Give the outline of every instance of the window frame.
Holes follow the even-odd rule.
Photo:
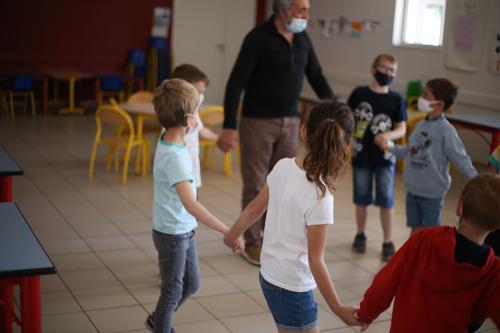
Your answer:
[[[443,12],[443,17],[441,25],[441,45],[434,45],[415,43],[407,43],[404,38],[405,31],[407,22],[406,23],[406,18],[408,3],[411,0],[396,0],[395,9],[393,31],[392,45],[395,47],[409,48],[414,49],[419,49],[435,51],[439,51],[443,49],[444,39],[444,33],[446,17],[446,4],[447,0],[442,0],[444,1]]]

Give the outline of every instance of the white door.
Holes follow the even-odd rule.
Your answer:
[[[254,27],[256,5],[255,0],[176,0],[173,5],[172,49],[174,65],[186,63],[193,64],[206,73],[210,80],[210,84],[205,95],[205,104],[222,104],[226,82],[234,63],[244,37]]]

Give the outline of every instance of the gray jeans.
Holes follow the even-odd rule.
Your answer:
[[[239,134],[240,140],[241,172],[243,182],[242,205],[242,210],[255,198],[262,188],[266,181],[267,176],[277,162],[281,159],[287,157],[295,157],[298,149],[298,142],[299,118],[295,117],[271,118],[267,119],[257,118],[241,117]],[[244,232],[245,245],[262,245],[265,216],[262,219],[254,224]]]
[[[199,289],[199,268],[194,231],[188,233],[176,235],[171,235],[158,232],[153,229],[153,240],[158,253],[158,257],[161,279],[161,293],[155,310],[154,321],[154,333],[176,333],[172,327],[172,320],[173,314],[187,298],[194,294]]]

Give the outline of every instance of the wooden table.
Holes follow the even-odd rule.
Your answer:
[[[0,301],[4,304],[0,306],[0,333],[11,333],[14,320],[21,328],[22,333],[41,333],[41,310],[40,275],[56,273],[55,267],[49,258],[15,203],[0,203]],[[20,288],[20,319],[14,314],[14,297],[13,288],[17,284]]]
[[[1,145],[0,148],[0,202],[8,202],[12,201],[12,176],[17,175],[23,175],[23,170],[19,166],[6,151]]]
[[[479,134],[489,144],[490,152],[492,152],[500,143],[500,111],[490,111],[484,110],[480,112],[467,112],[467,110],[461,107],[453,108],[457,111],[449,114],[445,114],[446,118],[457,128],[463,128],[472,130]],[[492,135],[491,141],[489,141],[483,136],[481,132],[486,132]]]

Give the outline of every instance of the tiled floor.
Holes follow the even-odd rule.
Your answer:
[[[120,185],[119,176],[104,169],[100,152],[93,181],[87,178],[88,161],[95,127],[93,116],[54,116],[33,118],[18,116],[13,120],[0,115],[0,142],[13,156],[24,169],[26,175],[14,177],[14,198],[20,207],[56,266],[59,273],[42,277],[43,327],[45,333],[76,333],[147,332],[143,325],[148,312],[153,311],[159,292],[159,278],[155,252],[151,237],[152,178],[130,175],[128,185]],[[249,265],[224,247],[219,235],[201,226],[197,232],[201,270],[201,287],[196,296],[184,304],[173,319],[178,333],[275,332],[275,327],[259,288],[256,268]],[[350,244],[355,232],[352,202],[351,173],[348,169],[335,194],[335,224],[330,228],[326,258],[329,269],[340,297],[346,304],[357,304],[374,273],[383,265],[379,258],[382,239],[377,210],[370,210],[368,228],[368,250],[364,256],[351,253]],[[241,181],[237,170],[232,178],[226,177],[217,172],[204,172],[200,201],[227,224],[232,224],[240,210]],[[403,206],[404,192],[401,175],[397,175],[394,234],[396,245],[400,246],[408,236]],[[329,311],[322,297],[316,293],[320,309],[321,331],[339,333],[354,332]],[[445,224],[454,224],[453,206],[463,181],[458,174],[447,198],[444,213]],[[388,332],[390,325],[390,311],[386,311],[367,332]],[[482,327],[483,331],[497,332],[489,322]]]

